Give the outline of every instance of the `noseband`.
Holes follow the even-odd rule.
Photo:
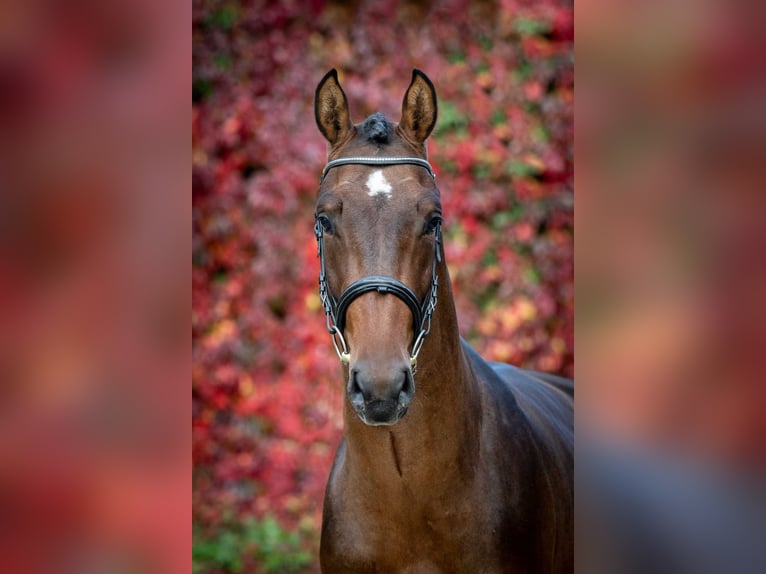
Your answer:
[[[441,261],[441,224],[435,227],[435,253],[432,265],[432,275],[429,294],[421,301],[407,285],[392,276],[372,275],[361,278],[348,286],[337,299],[332,295],[327,284],[322,225],[315,216],[315,224],[314,229],[318,245],[318,255],[320,262],[319,289],[320,298],[325,312],[328,332],[332,335],[332,341],[339,358],[344,365],[349,365],[350,355],[343,333],[348,308],[353,301],[365,293],[373,291],[383,294],[391,294],[402,300],[409,308],[413,317],[413,333],[416,334],[410,356],[411,367],[414,375],[417,365],[417,358],[431,325],[431,318],[436,306],[438,288],[437,263]],[[431,176],[435,179],[435,175],[429,163],[424,159],[412,157],[345,157],[328,162],[323,171],[320,183],[332,168],[347,164],[380,165],[412,164],[426,168]]]

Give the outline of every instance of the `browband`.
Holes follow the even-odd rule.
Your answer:
[[[427,169],[432,178],[436,178],[435,174],[430,164],[427,160],[415,157],[371,157],[359,156],[357,157],[345,157],[329,161],[324,167],[320,181],[320,184],[332,168],[344,165],[354,164],[371,165],[388,165],[409,164],[421,166]]]

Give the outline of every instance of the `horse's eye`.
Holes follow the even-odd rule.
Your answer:
[[[321,214],[315,216],[316,221],[323,231],[328,233],[332,231],[332,223],[328,216]]]
[[[438,226],[442,223],[442,218],[438,215],[433,215],[428,221],[425,226],[424,231],[424,235],[433,234],[436,230]]]

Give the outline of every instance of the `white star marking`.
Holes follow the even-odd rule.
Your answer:
[[[366,185],[368,189],[368,195],[372,197],[380,195],[390,198],[392,193],[392,188],[391,186],[384,176],[381,170],[376,170],[370,174],[366,182]]]

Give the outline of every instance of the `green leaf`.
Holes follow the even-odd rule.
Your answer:
[[[500,108],[495,108],[492,113],[490,121],[493,126],[497,126],[506,123],[507,119],[506,113],[505,113],[504,109]]]
[[[506,170],[509,175],[517,177],[529,177],[537,174],[539,170],[533,166],[518,160],[510,160],[506,166]]]
[[[468,125],[468,116],[457,108],[455,105],[447,101],[440,104],[439,115],[435,133],[441,135],[451,132],[465,132]]]
[[[542,35],[550,31],[550,23],[541,21],[539,21],[524,17],[517,17],[514,23],[514,28],[515,32],[522,36]]]
[[[224,30],[230,30],[236,23],[238,19],[238,14],[236,8],[232,6],[224,6],[218,10],[212,15],[211,20],[213,25]]]

